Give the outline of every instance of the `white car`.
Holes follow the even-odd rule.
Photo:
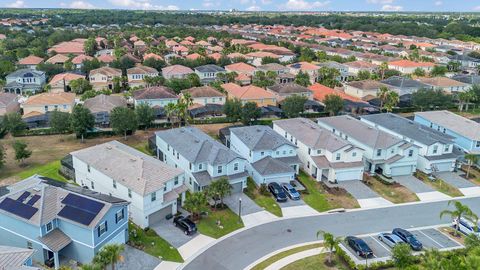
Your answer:
[[[480,236],[480,232],[478,223],[475,227],[475,224],[465,219],[461,218],[459,224],[459,231],[465,234],[466,235],[475,234],[478,236]],[[452,222],[452,226],[456,229],[457,225],[457,220],[455,217]]]
[[[391,248],[398,244],[405,243],[401,238],[394,234],[390,233],[382,233],[378,235],[378,239],[382,242],[384,243]]]

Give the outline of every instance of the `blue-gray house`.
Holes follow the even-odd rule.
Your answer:
[[[128,239],[128,202],[108,195],[101,194],[79,187],[59,182],[39,175],[36,175],[8,187],[8,193],[0,198],[0,245],[37,250],[33,255],[33,260],[58,269],[62,263],[73,260],[82,263],[90,263],[96,253],[106,244],[125,244]]]
[[[480,124],[474,121],[448,111],[429,111],[425,112],[416,112],[415,115],[414,121],[437,130],[446,134],[453,136],[455,144],[467,153],[476,154],[480,154]]]

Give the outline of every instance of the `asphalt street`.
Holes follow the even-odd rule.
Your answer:
[[[446,201],[397,206],[314,216],[280,220],[257,226],[240,232],[222,240],[209,248],[190,261],[187,261],[182,269],[195,270],[201,269],[218,270],[241,270],[255,261],[272,252],[289,246],[317,240],[315,233],[319,230],[327,231],[339,236],[359,235],[385,231],[389,231],[395,227],[410,228],[432,226],[451,222],[448,217],[439,218],[439,213],[448,207]],[[480,197],[459,199],[462,203],[467,204],[475,213],[480,214]]]

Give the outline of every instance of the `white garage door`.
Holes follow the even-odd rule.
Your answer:
[[[399,166],[397,167],[392,167],[391,170],[391,175],[394,176],[408,175],[412,173],[412,169],[411,166]]]
[[[435,164],[436,168],[437,168],[438,172],[447,172],[452,170],[452,164],[451,162],[448,162],[444,163],[439,163]]]
[[[232,188],[232,190],[231,190],[233,194],[242,192],[243,191],[242,186],[242,182],[238,182],[238,183],[231,184]]]
[[[172,209],[173,205],[170,205],[154,213],[149,216],[149,223],[150,227],[151,225],[159,222],[165,220],[167,215],[172,213]]]
[[[361,180],[362,174],[359,170],[354,170],[350,171],[337,171],[336,173],[336,177],[337,181],[341,181],[356,180]]]

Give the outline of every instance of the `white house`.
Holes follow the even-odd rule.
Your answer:
[[[150,226],[165,218],[169,214],[176,214],[178,205],[183,203],[187,188],[184,183],[185,177],[183,170],[166,164],[133,148],[116,141],[106,143],[83,149],[71,153],[75,172],[75,180],[78,184],[91,190],[117,197],[130,202],[129,209],[129,215],[134,223],[143,228]]]
[[[293,118],[295,119],[278,120],[273,122],[273,130],[288,140],[296,143],[298,156],[302,163],[303,170],[319,181],[326,180],[334,182],[349,180],[361,180],[363,177],[364,166],[362,161],[363,155],[363,150],[346,140],[319,126],[309,119],[301,118]]]
[[[157,155],[160,160],[166,163],[185,170],[186,184],[192,191],[198,191],[202,190],[212,182],[223,177],[227,178],[231,184],[233,193],[242,192],[246,185],[248,174],[245,172],[246,160],[236,153],[231,150],[202,131],[194,127],[189,126],[185,127],[160,131],[156,132],[156,137]]]
[[[128,83],[130,87],[143,86],[145,85],[144,79],[148,76],[149,77],[155,77],[159,75],[159,72],[154,68],[140,65],[127,69],[127,73]]]
[[[462,154],[454,150],[454,137],[451,136],[403,117],[389,113],[384,114],[367,115],[360,117],[362,121],[381,130],[389,133],[397,137],[408,141],[419,147],[417,164],[417,168],[425,173],[454,171],[457,157]]]
[[[133,97],[135,106],[142,104],[146,104],[152,107],[164,107],[170,103],[176,104],[178,100],[178,96],[171,89],[164,86],[153,86],[155,87],[150,87],[138,90],[133,93]]]
[[[294,179],[295,174],[299,171],[300,160],[298,158],[296,151],[297,147],[294,143],[289,141],[275,132],[270,127],[264,126],[249,126],[245,127],[230,128],[230,148],[248,161],[247,170],[257,184],[267,184],[271,182],[288,182]]]
[[[416,169],[418,154],[418,147],[407,141],[380,130],[350,116],[345,115],[333,117],[321,118],[317,120],[319,125],[327,129],[358,147],[364,149],[363,155],[364,165],[364,171],[373,173],[381,174],[387,177],[406,175],[411,175]]]

